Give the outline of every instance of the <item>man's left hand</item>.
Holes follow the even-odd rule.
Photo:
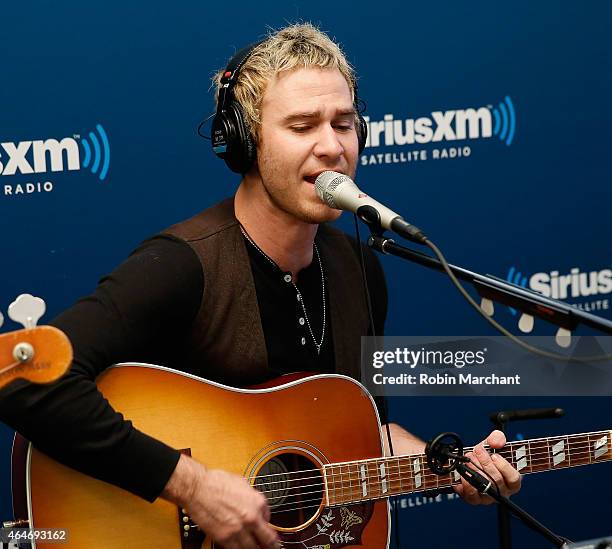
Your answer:
[[[498,454],[490,454],[484,447],[484,443],[488,444],[491,448],[498,449],[502,448],[506,442],[506,438],[502,432],[498,430],[494,430],[486,439],[475,447],[474,451],[466,454],[471,460],[485,471],[496,483],[502,495],[509,496],[518,492],[521,485],[521,476],[515,468],[504,458]],[[474,505],[482,504],[486,505],[496,502],[490,496],[482,495],[462,477],[461,484],[455,486],[455,491],[467,502]]]

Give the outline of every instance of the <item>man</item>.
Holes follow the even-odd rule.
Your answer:
[[[75,360],[69,375],[49,387],[34,387],[22,382],[8,386],[0,400],[1,417],[53,457],[88,474],[113,483],[151,501],[160,496],[188,510],[192,519],[217,542],[228,548],[275,547],[279,537],[268,524],[270,512],[265,498],[240,476],[212,469],[139,432],[110,408],[95,387],[94,378],[111,363],[129,360],[148,361],[186,370],[203,377],[236,385],[248,385],[284,372],[290,362],[300,370],[337,371],[357,376],[359,336],[368,333],[368,317],[363,296],[346,299],[346,288],[361,288],[355,242],[325,225],[341,214],[318,200],[312,182],[321,171],[332,170],[354,176],[359,152],[354,74],[337,45],[311,25],[296,25],[279,31],[257,46],[243,64],[233,91],[256,149],[255,159],[247,167],[234,197],[146,242],[110,276],[102,279],[95,293],[61,315],[54,323],[68,333],[75,347]],[[521,477],[501,456],[491,456],[479,445],[473,458],[495,479],[505,495],[518,491]],[[395,454],[421,453],[424,443],[396,424],[389,425]],[[374,314],[378,332],[384,323],[386,294],[374,294]],[[385,287],[379,264],[368,251],[366,264],[371,280]],[[457,491],[470,503],[489,502],[464,483]],[[502,433],[493,432],[486,441],[497,449],[505,443]],[[341,322],[341,307],[354,307]]]

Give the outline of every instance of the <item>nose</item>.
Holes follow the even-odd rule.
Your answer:
[[[344,146],[340,140],[340,136],[332,126],[324,123],[317,134],[317,141],[314,148],[314,155],[321,158],[326,158],[337,159],[344,153]]]

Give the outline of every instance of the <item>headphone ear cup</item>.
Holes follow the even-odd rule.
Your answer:
[[[246,126],[240,105],[233,100],[226,109],[216,115],[212,124],[212,137],[211,141],[214,153],[224,160],[226,164],[233,172],[243,174],[247,172],[256,158],[256,146]]]
[[[368,128],[367,124],[365,120],[361,114],[358,115],[357,124],[358,149],[360,155],[363,151],[366,144],[368,133]]]

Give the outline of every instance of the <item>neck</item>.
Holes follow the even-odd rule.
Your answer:
[[[457,472],[439,476],[430,472],[427,463],[427,457],[423,454],[377,458],[325,465],[325,487],[329,505],[341,505],[390,496],[446,488],[460,483],[460,478]],[[586,465],[612,460],[612,430],[510,442],[500,450],[491,450],[505,457],[521,474],[533,473]],[[474,448],[465,448],[466,453]]]
[[[300,270],[310,265],[313,259],[313,245],[318,225],[306,223],[279,209],[272,201],[262,184],[245,177],[237,190],[234,203],[235,215],[250,237],[283,271],[290,271],[295,279]]]

